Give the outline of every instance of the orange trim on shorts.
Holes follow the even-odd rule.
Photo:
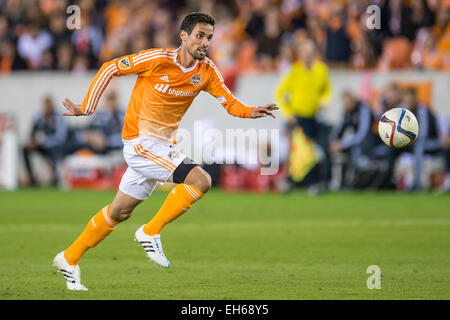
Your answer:
[[[160,161],[166,164],[166,165],[174,170],[176,169],[175,165],[173,164],[169,161],[143,148],[141,144],[139,146],[142,152],[147,155],[153,157],[154,157]]]
[[[143,149],[141,145],[134,146],[134,148],[137,155],[141,157],[145,158],[155,163],[169,171],[171,173],[173,173],[175,169],[175,167],[170,163],[169,162],[170,166],[169,166],[164,162],[160,161],[160,159],[165,160],[165,159],[155,156],[150,155],[152,154],[147,154],[145,149]],[[140,150],[138,149],[142,149],[142,151]]]

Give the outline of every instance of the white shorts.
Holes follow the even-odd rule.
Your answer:
[[[167,182],[172,176],[174,171],[187,156],[175,150],[174,146],[163,143],[155,139],[147,138],[137,138],[132,140],[124,140],[123,154],[128,167],[122,178],[119,186],[119,190],[132,197],[141,200],[145,200],[153,191],[158,183]]]

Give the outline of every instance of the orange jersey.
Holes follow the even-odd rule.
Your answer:
[[[233,96],[229,89],[225,86],[222,76],[212,61],[208,57],[201,61],[196,61],[195,65],[190,68],[185,68],[177,61],[178,49],[149,49],[136,54],[127,55],[104,63],[94,78],[82,104],[83,114],[90,115],[95,111],[102,94],[113,76],[119,76],[133,74],[137,74],[138,78],[133,89],[125,117],[122,137],[125,141],[136,138],[141,134],[156,137],[172,143],[176,131],[183,116],[199,92],[203,90],[214,96],[231,115],[244,118],[250,118],[251,107],[245,105]]]

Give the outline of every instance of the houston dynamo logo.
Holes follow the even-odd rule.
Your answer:
[[[191,77],[190,83],[195,86],[195,87],[201,83],[201,78],[199,74],[196,74]]]

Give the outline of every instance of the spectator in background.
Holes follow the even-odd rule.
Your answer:
[[[264,19],[266,8],[266,1],[256,1],[251,4],[254,6],[252,9],[251,15],[245,28],[246,33],[251,37],[251,38],[256,40],[263,32],[264,28]]]
[[[67,18],[64,14],[60,13],[55,13],[49,17],[49,30],[51,34],[52,38],[52,52],[55,56],[56,50],[59,45],[63,43],[69,43],[71,40],[71,31],[67,28],[66,23]]]
[[[31,69],[37,69],[41,62],[44,51],[50,48],[52,44],[52,39],[50,35],[47,31],[40,30],[38,26],[34,24],[29,24],[27,27],[26,32],[21,35],[18,39],[17,47],[19,55],[26,60],[28,64]]]
[[[95,114],[93,119],[87,128],[80,128],[82,129],[72,128],[70,131],[70,137],[69,142],[65,148],[65,154],[71,154],[82,149],[86,149],[98,154],[103,154],[115,150],[120,150],[123,146],[121,134],[124,123],[125,112],[120,109],[117,100],[117,94],[112,90],[107,96],[103,107]]]
[[[0,14],[0,43],[6,41],[4,42],[9,41],[13,39],[9,26],[9,23],[7,17],[4,15]]]
[[[440,9],[437,13],[436,20],[436,24],[432,27],[431,32],[436,40],[436,46],[435,48],[438,59],[438,64],[433,68],[441,71],[446,71],[450,70],[450,5],[447,6]]]
[[[58,173],[57,168],[58,162],[63,158],[63,146],[65,142],[67,134],[67,126],[65,121],[60,113],[55,111],[52,99],[48,96],[45,96],[42,102],[42,107],[40,112],[34,116],[30,138],[30,140],[23,149],[23,153],[26,169],[29,176],[30,185],[36,185],[37,183],[30,160],[30,155],[33,153],[39,153],[48,161],[51,166],[52,174],[51,182],[54,187],[58,184]]]
[[[122,130],[124,123],[125,112],[119,108],[119,106],[116,93],[113,91],[106,96],[106,100],[103,108],[99,110],[94,117],[89,130],[92,133],[101,136],[102,143],[101,148],[97,148],[99,152],[104,153],[114,150],[118,150],[123,147],[122,138]]]
[[[21,0],[22,11],[21,14],[25,23],[38,26],[41,31],[46,31],[48,32],[45,28],[47,24],[47,18],[41,8],[39,1],[27,1]]]
[[[93,13],[89,11],[81,11],[81,29],[74,31],[72,37],[72,43],[74,47],[76,54],[80,54],[84,55],[88,57],[90,62],[90,66],[93,67],[98,63],[98,60],[102,46],[103,40],[103,35],[101,30],[98,26],[94,24],[93,17]]]
[[[264,19],[264,32],[258,36],[257,40],[258,44],[258,48],[257,53],[262,64],[263,70],[273,70],[275,65],[275,60],[279,53],[282,42],[281,35],[280,18],[280,14],[277,8],[272,7],[267,13]]]
[[[395,189],[395,181],[393,180],[393,176],[395,161],[400,153],[398,150],[388,147],[379,137],[375,137],[373,147],[369,153],[369,157],[372,161],[376,162],[379,168],[378,176],[374,180],[371,186],[374,189]],[[399,86],[395,82],[391,82],[385,87],[381,93],[375,114],[374,121],[372,125],[372,131],[376,133],[378,130],[378,122],[381,118],[384,112],[399,106],[402,102],[403,92]]]
[[[298,30],[304,31],[315,43],[321,56],[337,67],[350,64],[357,69],[392,69],[417,67],[438,70],[450,70],[450,51],[449,0],[382,0],[377,1],[365,0],[357,1],[311,0],[203,1],[85,0],[79,0],[74,3],[80,6],[82,15],[81,30],[68,30],[65,25],[66,9],[71,2],[64,0],[0,0],[0,42],[5,41],[5,28],[7,41],[13,41],[27,33],[25,26],[32,25],[46,26],[53,43],[51,49],[55,63],[58,59],[57,49],[64,43],[71,41],[72,59],[77,61],[77,70],[83,70],[85,59],[89,60],[89,69],[97,68],[104,61],[135,51],[130,49],[137,43],[136,47],[173,47],[176,42],[171,36],[179,24],[178,18],[189,11],[201,11],[214,14],[218,22],[225,19],[226,32],[220,31],[220,22],[217,31],[228,36],[225,49],[217,48],[210,52],[234,79],[237,75],[237,71],[266,71],[284,68],[286,50],[279,50],[284,45],[296,46],[296,34]],[[371,3],[381,6],[381,30],[371,30],[366,27],[367,18],[366,9]],[[414,65],[410,64],[412,48],[422,47],[423,39],[418,39],[423,29],[434,35],[422,64],[421,52],[414,51]],[[144,38],[150,40],[150,45],[143,46]],[[226,64],[222,58],[217,59],[218,54],[225,56]],[[29,69],[36,69],[36,64],[30,64]],[[46,48],[32,53],[45,52]],[[226,65],[235,66],[234,70]],[[223,19],[224,12],[227,17]]]
[[[56,49],[56,62],[57,60],[56,68],[61,71],[69,71],[72,69],[73,63],[73,51],[71,46],[70,43],[65,42],[61,43],[60,43]]]
[[[316,48],[314,44],[311,40],[307,39],[300,44],[296,51],[296,56],[297,60],[293,64],[287,75],[281,81],[277,89],[276,94],[277,102],[283,115],[288,121],[292,127],[299,126],[303,129],[304,133],[309,139],[322,147],[325,154],[326,148],[321,138],[322,131],[316,117],[318,111],[328,103],[330,96],[330,83],[326,64],[316,59]],[[319,163],[318,168],[313,170],[310,176],[305,179],[306,184],[315,188],[324,189],[327,174],[323,163]]]
[[[281,17],[281,22],[283,30],[294,30],[300,28],[304,28],[306,25],[306,16],[303,8],[302,7],[303,5],[301,0],[283,0],[280,5]]]
[[[395,37],[401,36],[407,34],[406,30],[409,25],[407,14],[407,6],[403,0],[386,0],[384,4],[381,9],[381,19],[380,23],[383,33],[386,38]]]
[[[419,102],[417,96],[416,88],[407,88],[404,93],[403,98],[403,103],[399,106],[409,109],[416,117],[418,121],[420,130],[416,141],[411,147],[405,150],[407,152],[412,152],[414,156],[414,179],[411,186],[409,182],[406,182],[407,188],[411,188],[417,190],[422,189],[422,180],[423,166],[425,154],[432,155],[438,154],[442,151],[441,144],[439,137],[439,126],[433,112],[424,105]]]
[[[434,19],[434,14],[430,9],[426,0],[413,0],[408,3],[408,2],[400,0],[387,0],[381,11],[381,28],[385,39],[399,37],[403,37],[411,41],[415,41],[418,31],[422,28],[432,26]]]
[[[294,53],[292,49],[291,45],[287,44],[288,43],[283,43],[280,48],[280,54],[278,58],[277,64],[277,68],[280,73],[286,73],[290,68],[294,59],[293,60]]]
[[[424,69],[435,70],[441,71],[450,70],[450,50],[443,50],[438,46],[438,42],[436,37],[430,32],[426,37],[425,41],[424,41],[420,67],[423,67]]]
[[[421,28],[426,27],[431,27],[434,21],[434,17],[433,13],[428,6],[427,0],[412,0],[409,8],[408,6],[406,10],[406,14],[409,18],[408,20],[409,25],[406,27],[409,29],[405,30],[405,37],[411,40],[415,40],[417,33]]]
[[[38,67],[39,70],[53,70],[55,66],[54,62],[54,58],[52,53],[51,50],[45,50],[42,55],[42,58],[40,63]]]
[[[433,34],[437,39],[438,41],[443,40],[447,42],[448,44],[448,37],[450,30],[450,4],[449,6],[442,8],[436,12],[436,21],[434,25],[432,26],[431,30]]]
[[[158,30],[154,35],[153,44],[154,42],[154,47],[161,47],[166,48],[177,47],[176,42],[173,38],[173,34],[172,36],[168,31],[164,30]]]
[[[83,73],[89,70],[89,59],[84,55],[77,55],[74,60],[73,67],[73,72],[78,73]]]
[[[150,43],[149,38],[146,33],[139,33],[141,34],[137,34],[133,39],[131,46],[130,52],[139,52],[148,48],[151,47]],[[167,46],[170,47],[170,46],[171,45]]]
[[[331,63],[348,63],[350,59],[351,50],[350,49],[350,39],[347,30],[345,22],[345,18],[342,9],[336,8],[332,14],[326,30],[326,43],[325,56],[327,61]]]
[[[360,101],[349,91],[344,91],[341,96],[344,111],[342,119],[333,130],[330,137],[329,152],[332,158],[341,153],[346,154],[349,161],[346,161],[346,175],[347,179],[344,179],[348,187],[354,187],[357,181],[358,170],[359,162],[363,157],[368,155],[376,137],[371,131],[371,126],[374,120],[373,115],[368,105]]]
[[[411,57],[412,49],[411,43],[404,37],[396,37],[398,38],[393,38],[386,41],[383,44],[382,54],[379,60],[378,66],[379,70],[388,71],[386,70],[401,69],[410,69],[412,65]]]
[[[325,52],[326,44],[326,31],[324,27],[321,23],[318,17],[313,15],[311,15],[307,17],[306,22],[306,29],[308,33],[308,35],[316,44],[320,52]]]
[[[20,2],[22,1],[14,0],[5,0],[4,3],[1,3],[2,7],[2,13],[7,17],[9,22],[13,26],[19,25],[23,23],[23,3]]]
[[[378,30],[372,30],[367,28],[367,22],[369,18],[369,14],[367,13],[361,14],[353,12],[352,20],[349,22],[348,27],[349,34],[352,40],[352,49],[353,53],[351,59],[352,67],[356,69],[372,69],[376,67],[379,58],[382,52],[382,33]]]
[[[28,67],[26,61],[20,57],[17,53],[16,48],[13,42],[7,41],[0,44],[0,74],[8,74],[12,71],[17,70],[26,70]]]
[[[396,83],[392,82],[391,81],[385,88],[380,98],[380,110],[378,110],[378,113],[377,118],[379,119],[383,113],[387,111],[392,108],[396,107],[401,104],[402,100],[402,91]]]

